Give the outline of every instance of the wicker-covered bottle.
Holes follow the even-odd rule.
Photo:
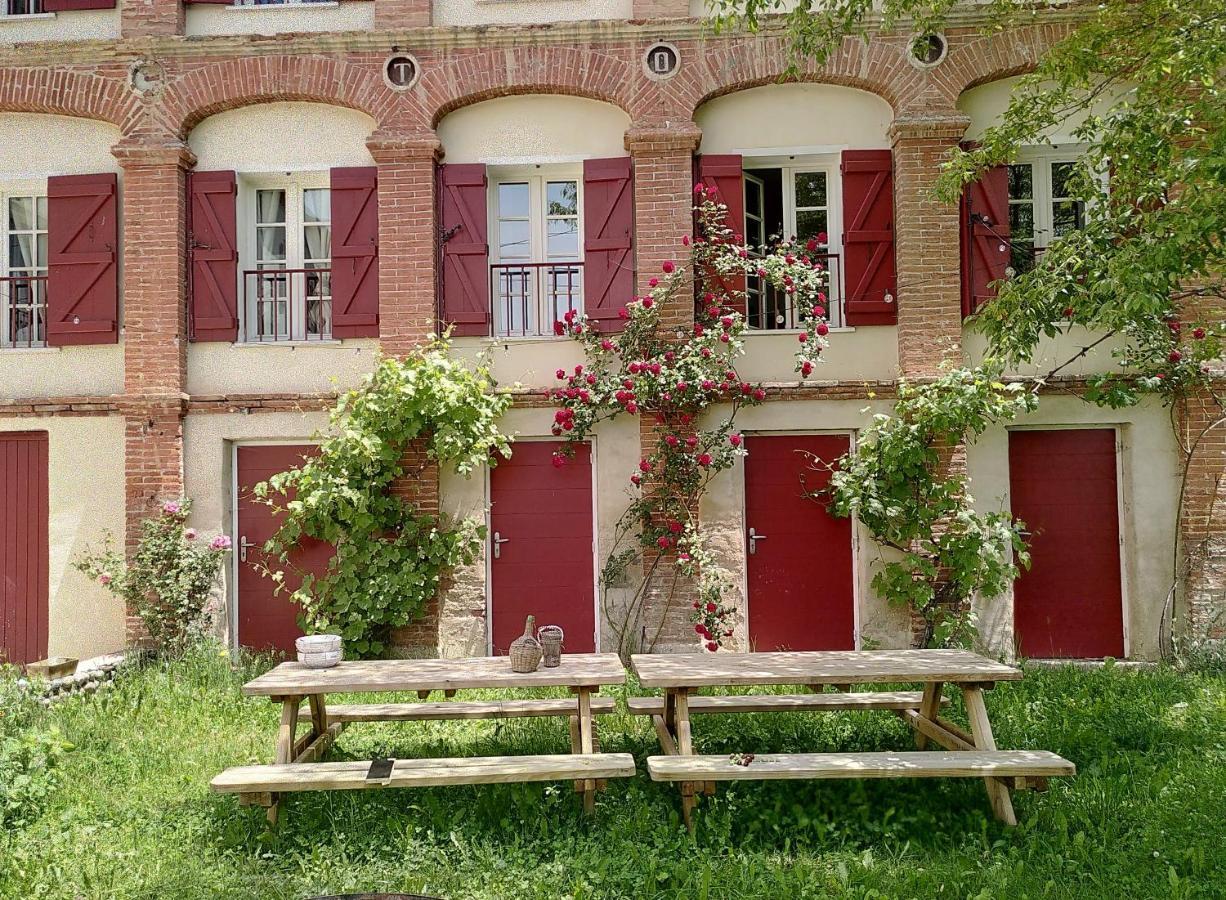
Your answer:
[[[535,619],[534,615],[529,615],[526,620],[524,634],[511,643],[509,651],[512,672],[520,673],[530,673],[536,671],[541,661],[542,655],[542,646],[534,635],[535,627]]]

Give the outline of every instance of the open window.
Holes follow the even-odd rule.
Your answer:
[[[534,167],[530,170],[493,169],[489,170],[490,266],[493,335],[497,337],[552,335],[553,324],[571,310],[583,312],[582,172],[573,169]]]
[[[1009,239],[1011,246],[1010,267],[1015,275],[1033,268],[1035,258],[1044,251],[1054,239],[1085,226],[1085,201],[1074,196],[1070,183],[1073,179],[1077,165],[1076,154],[1036,151],[1024,151],[1018,161],[1008,166]]]
[[[3,211],[3,234],[0,238],[0,348],[45,347],[47,338],[48,210],[45,190],[17,189],[11,192],[0,193],[0,207]]]
[[[318,175],[244,178],[240,197],[245,228],[245,258],[250,261],[241,271],[244,340],[252,343],[332,340],[331,217],[331,195],[327,172]]]

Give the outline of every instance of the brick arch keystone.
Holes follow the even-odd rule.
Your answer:
[[[260,103],[290,101],[315,102],[356,109],[383,123],[396,118],[403,103],[402,96],[386,88],[378,65],[363,65],[329,57],[284,55],[280,56],[235,58],[192,68],[167,85],[159,100],[161,118],[169,124],[178,136],[184,137],[204,119],[222,112]]]
[[[6,68],[0,80],[0,112],[21,112],[50,114],[97,120],[118,126],[126,134],[142,116],[143,105],[139,98],[127,88],[125,79],[62,68]]]

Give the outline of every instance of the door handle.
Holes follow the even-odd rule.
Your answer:
[[[758,534],[752,526],[749,530],[749,552],[751,555],[756,554],[756,543],[761,540],[765,540],[767,536]]]
[[[247,552],[249,548],[253,548],[258,546],[256,543],[248,541],[244,534],[240,539],[240,561],[245,562],[247,561]]]
[[[501,537],[499,532],[495,532],[492,539],[493,547],[493,555],[495,559],[500,559],[501,555],[501,544],[508,542],[510,539]]]

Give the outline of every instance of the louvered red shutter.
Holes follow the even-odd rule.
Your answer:
[[[854,326],[895,324],[897,320],[892,163],[892,155],[890,150],[847,150],[842,153],[843,257],[843,276],[846,293],[845,314],[847,324]]]
[[[53,346],[117,343],[118,337],[118,274],[117,177],[113,172],[93,175],[48,177],[48,228],[47,343]]]
[[[331,170],[331,198],[332,333],[335,338],[379,337],[378,307],[379,297],[377,168],[373,167],[335,168]]]
[[[84,10],[112,9],[116,7],[116,0],[43,0],[42,8],[45,13]]]
[[[635,289],[633,247],[634,214],[632,160],[628,157],[584,160],[584,309],[591,319],[600,321],[604,330],[616,329],[624,325],[619,313],[633,297]]]
[[[440,166],[440,220],[443,238],[442,253],[442,316],[445,323],[454,325],[453,334],[460,336],[484,336],[490,333],[490,284],[487,211],[487,182],[484,164],[449,164]]]
[[[991,284],[1006,277],[1011,258],[1008,183],[1008,167],[998,166],[986,170],[979,180],[966,185],[960,205],[960,234],[962,309],[964,317],[974,314],[981,305],[996,296]]]
[[[710,154],[700,156],[697,163],[698,181],[706,187],[716,189],[719,201],[725,204],[728,209],[726,224],[733,232],[735,241],[742,242],[745,228],[743,157],[738,154]],[[746,315],[746,279],[744,275],[727,276],[716,276],[716,280],[727,297],[727,306]]]
[[[188,181],[189,200],[190,302],[192,339],[196,341],[236,341],[238,333],[238,266],[236,210],[236,174],[232,171],[191,172]]]

